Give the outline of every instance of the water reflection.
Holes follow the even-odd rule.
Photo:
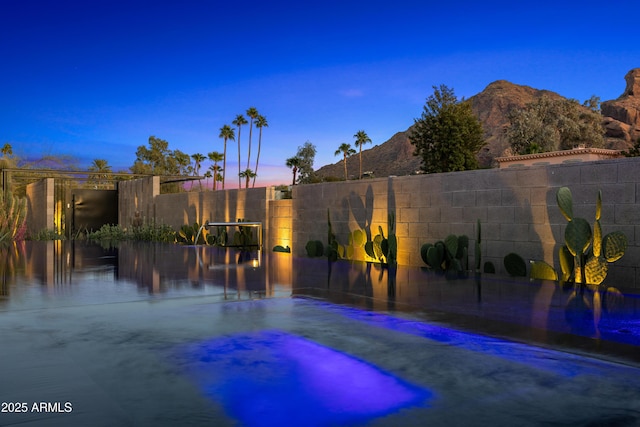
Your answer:
[[[597,347],[600,340],[640,346],[640,300],[638,293],[630,289],[624,292],[612,287],[567,287],[551,281],[519,282],[494,275],[484,275],[450,280],[425,269],[400,267],[391,271],[374,264],[336,262],[329,271],[321,260],[305,259],[294,269],[293,294],[320,296],[338,303],[354,304],[376,311],[403,310],[425,314],[432,320],[448,322],[463,327],[497,334],[515,336],[520,339],[557,344],[567,344],[576,336],[591,338]]]
[[[51,241],[47,242],[25,242],[0,248],[0,273],[2,277],[1,295],[6,302],[13,298],[14,305],[21,301],[41,299],[46,294],[48,298],[82,296],[84,303],[93,297],[97,302],[123,299],[127,295],[161,295],[168,296],[185,295],[218,294],[229,299],[270,297],[284,288],[290,295],[291,271],[291,256],[287,254],[265,254],[258,251],[245,251],[204,246],[187,246],[160,244],[123,242],[115,246],[102,246],[76,241]]]
[[[640,299],[638,293],[604,287],[566,287],[554,282],[515,282],[511,279],[488,275],[451,280],[419,268],[400,267],[391,269],[373,263],[341,261],[330,263],[325,259],[293,258],[290,254],[251,252],[205,246],[186,246],[161,244],[124,243],[114,247],[102,247],[81,242],[26,242],[0,247],[0,272],[2,279],[0,290],[0,304],[5,309],[71,304],[92,304],[184,296],[215,296],[222,301],[295,295],[319,296],[335,302],[351,304],[382,312],[409,310],[425,316],[430,320],[446,322],[461,327],[541,342],[563,344],[577,335],[600,342],[613,342],[640,347]]]

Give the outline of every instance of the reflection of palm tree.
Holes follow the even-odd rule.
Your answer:
[[[296,175],[301,162],[301,160],[297,155],[286,160],[286,166],[293,169],[292,170],[293,174],[293,178],[292,185],[295,185],[296,179]]]
[[[362,145],[372,142],[364,130],[359,130],[354,136],[356,139],[355,145],[359,146],[359,153],[360,173],[359,178],[362,179]]]
[[[217,164],[224,159],[222,154],[218,152],[215,151],[213,152],[208,153],[208,158],[215,163],[210,167],[210,169],[213,173],[214,181],[213,188],[214,192],[217,188],[217,183],[220,170],[220,166]]]
[[[91,172],[93,172],[88,178],[89,181],[95,181],[97,186],[101,186],[102,184],[106,184],[106,180],[109,174],[113,173],[110,165],[109,167],[107,160],[103,159],[94,159],[91,166],[87,169]]]
[[[264,127],[268,127],[268,125],[267,121],[265,117],[261,115],[258,115],[256,122],[256,126],[259,130],[259,140],[258,151],[256,160],[256,164],[255,171],[257,175],[258,169],[259,159],[261,150],[262,128]],[[255,177],[254,177],[252,185],[252,187],[255,187]]]
[[[256,176],[256,175],[251,169],[247,169],[239,173],[239,177],[241,178],[245,178],[246,180],[246,184],[245,188],[249,189],[248,188],[250,179]]]
[[[252,138],[252,132],[253,122],[258,116],[258,112],[256,108],[254,107],[250,107],[246,112],[247,115],[250,119],[250,132],[249,137],[248,152],[247,165],[247,169],[249,169],[250,165],[251,148]]]
[[[229,125],[225,125],[220,129],[220,133],[219,137],[224,139],[223,165],[222,170],[223,174],[222,183],[222,189],[226,188],[225,187],[225,173],[226,169],[227,147],[227,140],[235,140],[235,132]]]
[[[240,142],[241,132],[241,126],[248,123],[244,116],[240,114],[241,115],[237,115],[235,119],[232,123],[238,127],[238,141],[237,139],[238,145],[238,173],[239,179],[238,184],[239,182],[238,188],[242,187],[241,186],[240,173],[241,173],[240,169],[241,157],[241,146]]]
[[[347,165],[347,158],[352,155],[356,153],[355,149],[352,148],[350,144],[344,143],[342,143],[339,147],[337,151],[336,149],[335,155],[343,154],[344,168],[345,180],[348,180]]]

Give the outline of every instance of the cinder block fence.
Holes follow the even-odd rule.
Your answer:
[[[184,224],[202,223],[206,221],[234,221],[240,218],[264,223],[264,244],[269,251],[275,245],[290,246],[294,256],[305,256],[305,244],[310,240],[327,241],[329,219],[333,233],[341,244],[348,244],[350,233],[357,229],[364,231],[370,240],[377,234],[380,226],[387,235],[390,215],[395,219],[395,231],[398,241],[398,265],[421,266],[420,247],[425,243],[443,239],[449,234],[466,234],[470,239],[470,259],[473,260],[478,219],[482,229],[482,260],[493,262],[499,273],[504,273],[502,258],[510,252],[516,252],[525,259],[539,259],[558,266],[557,253],[564,241],[564,232],[567,222],[557,207],[556,191],[565,185],[571,189],[574,201],[574,215],[582,217],[593,225],[598,190],[602,191],[603,208],[601,222],[604,234],[618,230],[624,232],[630,243],[623,258],[611,266],[607,284],[640,287],[640,158],[623,158],[593,162],[506,168],[350,181],[294,186],[291,200],[277,200],[274,188],[160,194],[159,177],[119,182],[119,223],[124,227],[130,226],[135,217],[167,224],[177,229]],[[354,259],[366,259],[365,252],[361,248],[354,251]],[[49,195],[35,186],[31,193]],[[40,206],[43,202],[31,201],[31,206]]]

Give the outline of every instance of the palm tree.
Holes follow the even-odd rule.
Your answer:
[[[240,172],[241,154],[241,146],[240,142],[241,130],[241,126],[248,123],[242,114],[236,116],[236,119],[231,123],[238,127],[238,158],[239,184],[238,188],[241,188]]]
[[[292,185],[295,185],[296,179],[296,175],[301,162],[300,156],[299,158],[297,155],[286,160],[286,166],[290,168],[292,168],[293,174],[293,178]]]
[[[107,176],[112,173],[112,168],[105,159],[94,159],[91,165],[88,169],[89,171],[93,172],[88,178],[89,181],[95,181],[97,188],[106,183]]]
[[[217,182],[221,182],[223,178],[223,175],[220,173],[218,173],[214,175],[214,184],[217,180]]]
[[[223,191],[225,187],[225,178],[227,151],[227,140],[235,140],[235,133],[233,128],[228,125],[224,125],[220,130],[219,138],[224,138],[224,145],[223,162],[222,173],[223,171],[222,186]]]
[[[205,156],[200,153],[196,153],[190,156],[194,160],[194,163],[193,172],[194,176],[199,176],[200,172],[201,164],[206,158]],[[202,191],[202,188],[201,179],[198,179],[199,183],[200,191]]]
[[[251,169],[247,168],[247,169],[239,173],[239,177],[241,178],[245,178],[246,180],[246,184],[245,188],[249,189],[249,183],[250,179],[256,176],[256,175]]]
[[[343,154],[345,180],[348,180],[347,165],[347,158],[352,155],[356,153],[355,149],[352,148],[350,144],[346,143],[342,143],[339,147],[337,151],[336,149],[335,155]]]
[[[252,134],[253,121],[259,116],[257,109],[254,107],[250,107],[246,112],[247,115],[250,119],[250,132],[249,139],[248,150],[247,169],[249,169],[250,163],[251,150]]]
[[[0,151],[2,152],[3,157],[11,156],[13,153],[11,144],[7,143],[5,143]]]
[[[257,175],[258,169],[259,159],[261,150],[262,128],[264,127],[268,127],[268,125],[267,121],[265,117],[259,114],[256,120],[256,126],[259,130],[259,143],[257,156],[256,160],[256,164],[255,171]],[[252,187],[255,187],[255,177],[254,177],[252,185]]]
[[[356,145],[359,146],[359,153],[360,173],[359,178],[362,179],[362,145],[372,142],[364,130],[359,130],[354,136],[355,139],[356,137]]]
[[[207,183],[207,180],[213,176],[211,170],[207,170],[203,175],[205,178],[205,183]],[[215,185],[215,180],[214,182],[214,187]],[[211,168],[212,167],[208,168],[211,169]]]
[[[217,175],[218,177],[220,170],[220,166],[217,164],[224,159],[223,154],[216,151],[208,153],[208,158],[214,163],[210,168],[210,169],[213,173],[214,181],[213,188],[214,192],[217,188]]]

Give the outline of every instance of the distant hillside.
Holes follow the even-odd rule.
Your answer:
[[[505,130],[509,123],[508,116],[509,112],[517,108],[523,108],[528,104],[535,101],[544,96],[553,100],[564,99],[560,94],[546,90],[539,90],[527,86],[517,85],[504,80],[499,80],[490,84],[480,93],[470,98],[473,112],[481,121],[485,134],[486,145],[477,156],[481,167],[488,167],[492,166],[494,158],[502,156],[509,145],[508,141],[505,136]]]
[[[514,84],[504,80],[498,80],[488,85],[483,91],[469,99],[473,111],[482,123],[487,144],[477,156],[481,167],[492,167],[495,158],[501,156],[509,146],[504,134],[505,129],[509,124],[508,113],[516,108],[521,108],[543,96],[553,99],[566,99],[557,93]],[[627,85],[625,91],[618,99],[602,102],[603,125],[606,131],[606,148],[619,149],[629,149],[640,135],[640,68],[630,70],[625,77]],[[362,152],[363,172],[371,171],[377,177],[408,175],[420,170],[420,159],[413,155],[414,149],[408,138],[411,128],[397,133],[384,143]],[[340,179],[344,179],[344,168],[342,160],[336,163],[324,166],[316,171],[318,175],[325,178],[334,177]],[[348,159],[347,166],[350,179],[357,178],[359,171],[359,158],[357,154]]]
[[[410,143],[407,135],[408,131],[397,133],[386,142],[368,149],[362,151],[363,172],[373,172],[373,176],[378,177],[385,177],[391,175],[408,175],[416,172],[420,167],[420,158],[413,156],[414,146]],[[344,165],[342,159],[339,162],[325,166],[316,171],[317,174],[325,178],[332,177],[344,179]],[[359,172],[359,156],[357,153],[348,158],[347,165],[349,179],[357,179]]]

